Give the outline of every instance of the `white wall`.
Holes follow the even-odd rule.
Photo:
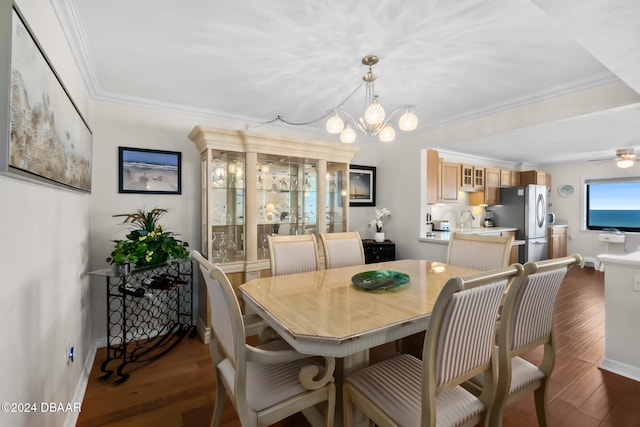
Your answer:
[[[558,222],[568,223],[568,253],[578,253],[584,256],[594,256],[605,252],[605,243],[598,240],[599,231],[590,231],[582,229],[584,218],[583,212],[584,198],[584,181],[590,179],[597,179],[627,177],[640,177],[640,165],[636,163],[633,167],[626,169],[617,168],[612,160],[611,162],[587,162],[544,167],[544,170],[552,175],[552,186],[549,198],[551,205],[550,210],[555,212]],[[626,233],[625,252],[632,252],[640,250],[640,233]],[[577,189],[573,197],[563,197],[558,194],[558,187],[566,184],[571,184]],[[614,251],[613,247],[610,252]]]
[[[3,329],[0,339],[0,402],[36,402],[38,413],[12,413],[0,412],[0,426],[59,426],[64,424],[67,416],[74,414],[40,412],[40,402],[60,402],[64,404],[80,400],[82,394],[83,362],[90,354],[93,341],[90,328],[89,281],[87,277],[90,217],[89,212],[90,194],[83,193],[31,183],[0,175],[0,223],[2,227],[2,239],[0,245],[0,266],[2,290],[0,301],[0,323]],[[56,18],[49,2],[18,0],[17,3],[77,105],[89,122],[89,97]],[[76,362],[68,365],[66,361],[66,348],[68,342],[76,347]]]

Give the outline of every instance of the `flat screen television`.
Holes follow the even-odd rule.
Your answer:
[[[588,230],[600,230],[615,229],[628,232],[640,232],[640,178],[635,179],[598,181],[586,182],[586,225]]]

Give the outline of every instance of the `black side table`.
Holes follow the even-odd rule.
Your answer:
[[[395,243],[387,239],[383,242],[377,242],[371,239],[363,239],[363,246],[366,264],[389,261],[395,261]]]

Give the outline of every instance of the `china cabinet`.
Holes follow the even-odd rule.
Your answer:
[[[201,250],[204,256],[222,268],[235,286],[251,279],[269,275],[269,259],[267,234],[294,234],[346,231],[348,226],[348,166],[358,149],[348,145],[261,134],[239,130],[235,131],[196,126],[189,135],[201,155],[202,245]],[[206,318],[201,311],[200,316]]]

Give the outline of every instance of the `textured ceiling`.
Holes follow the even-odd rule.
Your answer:
[[[621,79],[635,91],[640,93],[640,8],[634,0],[595,0],[586,8],[579,1],[484,0],[326,1],[246,0],[230,2],[203,0],[180,2],[176,0],[52,0],[95,98],[188,111],[255,124],[280,116],[291,122],[312,122],[347,98],[358,85],[367,69],[360,61],[366,54],[378,54],[376,91],[388,112],[401,104],[416,104],[420,124],[416,133],[398,135],[398,141],[420,141],[433,130],[499,111]],[[618,147],[640,147],[638,105],[564,117],[492,134],[477,133],[452,142],[446,149],[516,162],[549,163],[549,156],[541,151],[553,148],[557,163],[613,154]],[[304,127],[306,133],[325,140],[338,139],[323,132],[323,120]],[[355,117],[362,110],[363,94],[362,88],[344,106]],[[628,88],[631,102],[640,102],[638,95]]]

